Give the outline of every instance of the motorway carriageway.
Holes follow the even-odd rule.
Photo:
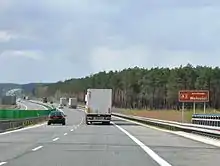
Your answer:
[[[64,111],[67,116],[67,126],[56,125],[48,126],[44,123],[39,125],[33,126],[23,129],[6,133],[0,133],[0,165],[9,166],[40,166],[44,165],[49,166],[70,166],[74,165],[79,166],[159,166],[217,166],[220,162],[220,151],[219,147],[209,145],[167,132],[143,126],[121,119],[113,118],[111,125],[86,125],[84,121],[84,111],[65,108]]]
[[[19,102],[16,103],[22,107],[19,109],[28,110],[43,110],[48,108],[44,107],[46,106],[40,105],[33,103],[23,100],[22,100]]]

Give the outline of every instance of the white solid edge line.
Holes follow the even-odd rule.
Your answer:
[[[139,140],[135,137],[132,135],[127,131],[121,127],[117,125],[113,122],[111,123],[124,133],[138,145],[148,154],[151,158],[161,166],[172,166],[172,165],[168,163],[168,162],[163,159],[152,150]]]
[[[19,129],[14,130],[1,133],[0,132],[0,136],[3,135],[4,135],[8,134],[22,131],[31,129],[40,127],[46,125],[45,121],[44,123],[32,126],[28,127],[26,127]]]
[[[80,125],[83,123],[84,119],[84,117],[82,117],[82,119],[80,123]]]
[[[43,146],[39,146],[33,149],[32,150],[32,151],[36,151],[42,148],[43,148]]]
[[[217,146],[215,147],[220,147],[220,141],[216,140],[212,138],[202,136],[195,134],[188,133],[184,132],[176,131],[172,131],[164,129],[159,128],[152,126],[144,124],[130,120],[119,117],[114,116],[115,118],[123,120],[129,122],[137,124],[141,126],[146,127],[160,131],[165,132],[172,134],[174,134],[188,139],[203,143],[208,145]]]
[[[154,126],[152,126],[138,122],[131,120],[130,120],[123,118],[114,116],[115,118],[123,120],[129,122],[140,125],[141,126],[146,127],[157,130],[161,131],[175,134],[175,131],[165,130],[167,129],[158,128]]]
[[[39,102],[38,104],[37,102],[33,101],[34,102],[29,102],[31,103],[39,106],[45,109],[45,110],[49,110],[48,109],[46,106],[42,105],[43,104]]]
[[[48,108],[42,105],[41,106],[46,110],[48,110]]]
[[[57,138],[54,138],[53,141],[55,141],[59,140],[58,136]]]
[[[48,109],[47,107],[40,104],[41,103],[37,104],[39,103],[33,103],[45,109],[45,110],[49,110]]]
[[[0,162],[0,166],[8,163],[6,162]]]
[[[23,103],[21,102],[17,102],[24,107],[25,107],[25,111],[26,110],[28,109],[27,105],[26,105]]]

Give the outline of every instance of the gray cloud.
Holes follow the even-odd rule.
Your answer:
[[[148,0],[140,0],[136,1],[130,0],[96,0],[92,1],[88,0],[67,0],[63,1],[45,0],[34,1],[24,0],[8,0],[0,2],[0,75],[1,73],[0,82],[8,82],[55,81],[73,77],[79,77],[103,70],[120,69],[136,65],[144,67],[166,66],[171,67],[188,63],[204,65],[219,65],[218,60],[220,37],[220,25],[218,19],[220,15],[220,2],[216,0],[196,0],[192,1],[188,0],[182,1],[169,0],[165,1],[161,0],[152,1]],[[36,57],[44,57],[37,60]],[[36,59],[30,59],[31,56]],[[15,56],[19,54],[23,56]]]

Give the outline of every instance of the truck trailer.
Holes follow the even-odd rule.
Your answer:
[[[67,105],[67,99],[63,97],[61,98],[60,99],[60,105],[65,106]]]
[[[69,103],[68,104],[69,108],[71,108],[76,109],[77,107],[77,98],[69,98]]]
[[[86,100],[86,111],[85,116],[86,124],[90,124],[94,122],[101,122],[104,124],[110,124],[111,119],[112,103],[112,89],[88,89],[87,92],[85,100]]]

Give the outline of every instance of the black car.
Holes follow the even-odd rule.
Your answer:
[[[47,98],[45,97],[43,97],[43,103],[47,103]]]
[[[47,124],[49,125],[54,124],[60,124],[65,125],[66,123],[66,115],[64,115],[64,113],[60,111],[52,111],[49,115],[49,119]]]

